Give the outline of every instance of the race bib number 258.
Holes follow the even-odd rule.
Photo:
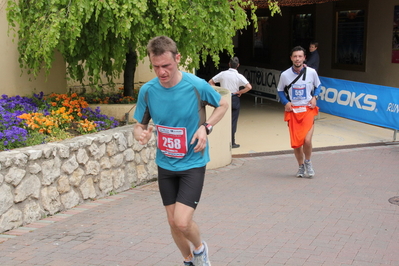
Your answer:
[[[157,133],[158,139],[157,143],[158,147],[165,156],[176,158],[182,158],[186,155],[187,151],[187,133],[186,128],[169,127],[165,126],[157,125]]]

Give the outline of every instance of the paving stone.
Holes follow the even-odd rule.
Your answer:
[[[398,195],[399,145],[380,145],[376,146],[335,150],[314,151],[312,159],[316,174],[314,178],[295,178],[296,164],[293,155],[282,154],[255,157],[235,158],[231,166],[207,171],[202,197],[194,218],[208,244],[212,264],[220,266],[277,265],[399,265],[399,222],[399,206],[388,201]],[[118,194],[92,204],[86,203],[71,211],[44,219],[15,230],[28,233],[18,236],[0,235],[0,264],[9,265],[182,265],[182,258],[171,237],[156,181]]]

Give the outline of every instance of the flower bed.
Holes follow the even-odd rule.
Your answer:
[[[4,232],[71,208],[77,205],[104,197],[156,179],[157,175],[157,167],[155,163],[156,142],[154,138],[145,146],[139,144],[134,138],[132,125],[116,128],[122,124],[114,118],[103,114],[99,108],[90,108],[86,100],[75,93],[70,95],[62,94],[53,94],[46,96],[41,93],[28,97],[15,96],[11,98],[4,94],[0,100],[0,117],[3,122],[0,126],[0,181],[0,233]]]
[[[3,94],[0,100],[0,118],[3,122],[0,126],[0,151],[46,143],[48,142],[66,139],[78,135],[97,132],[103,130],[114,128],[119,126],[119,121],[115,118],[104,115],[99,108],[95,109],[90,108],[84,97],[78,96],[75,92],[70,95],[64,94],[53,94],[46,96],[42,92],[31,97],[16,96],[12,97]]]

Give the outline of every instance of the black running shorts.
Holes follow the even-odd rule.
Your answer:
[[[164,207],[179,202],[183,204],[191,207],[195,209],[200,199],[204,182],[206,166],[198,168],[193,168],[188,170],[182,171],[170,171],[162,168],[158,166],[158,180],[159,188],[163,203]]]

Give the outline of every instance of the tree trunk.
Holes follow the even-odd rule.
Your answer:
[[[124,73],[124,96],[133,96],[134,94],[134,77],[136,69],[137,61],[137,53],[135,50],[131,49],[128,51],[130,52],[126,54],[126,63]]]

